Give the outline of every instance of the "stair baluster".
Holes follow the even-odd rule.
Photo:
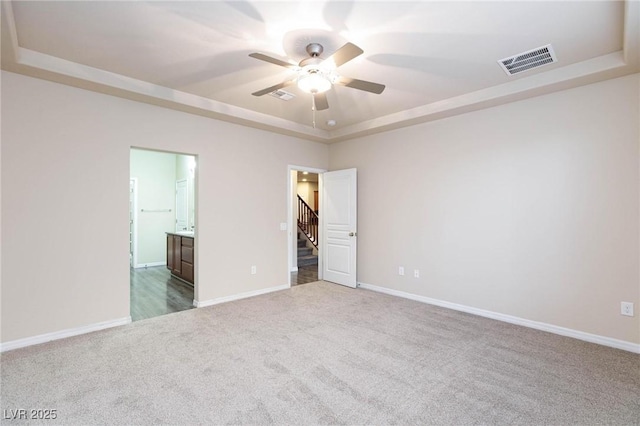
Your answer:
[[[318,246],[318,216],[304,200],[298,195],[298,212],[297,219],[299,228],[313,245],[317,248]]]

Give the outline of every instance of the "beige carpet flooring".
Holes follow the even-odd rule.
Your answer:
[[[42,424],[142,424],[276,424],[299,425],[326,424],[438,424],[563,425],[640,424],[640,355],[376,293],[317,282],[249,299],[167,315],[99,332],[8,352],[0,357],[2,424],[26,424],[38,422],[6,419],[13,409],[56,409],[57,419]]]

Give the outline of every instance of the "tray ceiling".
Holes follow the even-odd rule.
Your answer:
[[[54,1],[2,1],[2,69],[153,104],[327,143],[423,122],[639,71],[639,2],[612,1],[414,2],[315,1],[311,2],[229,1],[178,2]],[[316,129],[312,125],[311,96],[292,85],[284,89],[294,97],[286,101],[273,96],[253,97],[251,93],[295,77],[291,70],[249,57],[249,53],[260,52],[295,64],[306,56],[305,47],[310,42],[323,43],[326,57],[349,41],[364,49],[364,54],[338,68],[341,75],[386,84],[386,90],[379,95],[336,85],[326,93],[330,109],[316,112]],[[498,60],[551,44],[558,62],[509,76],[502,69]]]

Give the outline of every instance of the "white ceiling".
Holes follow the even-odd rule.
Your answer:
[[[2,69],[17,72],[119,96],[323,142],[331,142],[387,130],[640,71],[639,61],[640,6],[638,1],[522,1],[472,2],[325,1],[295,2],[247,1],[205,1],[201,2],[129,1],[2,1]],[[330,109],[316,112],[317,128],[312,127],[311,97],[292,85],[285,89],[296,96],[288,102],[269,96],[255,97],[251,93],[293,78],[293,71],[249,57],[249,53],[259,52],[295,63],[306,57],[305,46],[311,42],[323,43],[326,57],[348,41],[360,46],[365,53],[337,69],[341,75],[384,84],[387,89],[379,95],[337,85],[327,93]],[[507,76],[496,61],[547,44],[552,44],[559,62],[513,76]],[[338,122],[333,128],[325,124],[330,118]]]

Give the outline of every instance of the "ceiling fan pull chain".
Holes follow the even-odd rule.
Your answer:
[[[313,127],[315,130],[316,126],[315,115],[316,110],[315,103],[315,96],[316,95],[312,94],[312,121]]]

